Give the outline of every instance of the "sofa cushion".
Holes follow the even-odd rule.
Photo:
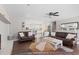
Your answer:
[[[76,35],[74,34],[68,34],[66,38],[66,39],[70,39],[75,38]]]
[[[23,32],[26,37],[28,37],[28,32]]]
[[[52,36],[50,37],[55,38],[61,40],[65,40],[65,38],[58,37]]]
[[[32,36],[33,34],[33,32],[28,32],[28,36]]]
[[[54,36],[62,38],[66,38],[67,34],[68,33],[62,32],[56,32],[56,35]]]
[[[49,32],[44,32],[44,36],[49,36]]]
[[[24,33],[22,32],[23,33],[19,33],[20,37],[24,37]]]
[[[56,32],[51,32],[51,36],[55,36]]]

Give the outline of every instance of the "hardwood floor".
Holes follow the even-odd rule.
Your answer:
[[[13,46],[12,55],[25,55],[32,54],[32,52],[29,48],[29,47],[32,42],[26,42],[20,43],[17,41],[15,41]],[[56,50],[57,51],[49,52],[41,52],[37,51],[39,52],[34,52],[34,55],[79,55],[79,45],[78,45],[74,47],[73,48],[74,51],[72,52],[66,52],[62,49],[61,48]]]

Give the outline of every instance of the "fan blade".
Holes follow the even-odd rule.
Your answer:
[[[58,15],[52,15],[55,16],[60,16]]]
[[[49,15],[53,15],[52,11],[51,13],[50,11]]]
[[[56,13],[52,13],[54,14],[58,14],[60,12],[54,12]]]

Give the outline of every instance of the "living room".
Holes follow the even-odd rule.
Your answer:
[[[29,55],[27,54],[36,55],[58,55],[62,54],[71,55],[79,54],[78,50],[79,48],[78,49],[79,43],[78,36],[79,32],[78,34],[79,26],[78,28],[79,24],[79,11],[78,13],[79,7],[78,9],[79,5],[78,4],[74,5],[75,4],[66,4],[68,5],[64,4],[17,4],[19,5],[15,4],[8,4],[10,5],[3,4],[5,5],[0,5],[0,14],[1,12],[0,19],[1,21],[0,22],[1,26],[0,24],[1,30],[0,29],[1,39],[1,49],[0,51],[2,55],[9,55],[7,54],[12,55],[10,54],[15,55]],[[6,17],[3,17],[4,16]]]

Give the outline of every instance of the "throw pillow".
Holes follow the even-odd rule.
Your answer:
[[[44,32],[44,36],[49,36],[49,32]]]
[[[76,35],[74,34],[68,34],[66,38],[66,39],[70,39],[75,38]]]
[[[51,32],[51,36],[55,36],[56,32]]]
[[[29,32],[28,35],[28,36],[32,36],[33,34],[33,32]]]
[[[20,33],[18,34],[22,37],[24,37],[24,33]]]

